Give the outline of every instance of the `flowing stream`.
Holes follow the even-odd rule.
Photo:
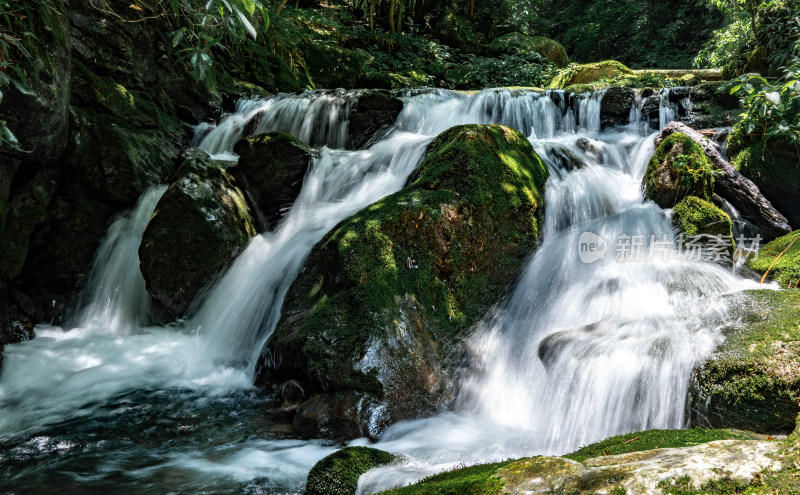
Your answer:
[[[428,419],[392,425],[376,446],[403,455],[403,463],[370,471],[359,480],[362,494],[404,484],[455,465],[539,454],[560,454],[614,434],[650,428],[684,427],[684,403],[691,370],[719,344],[725,306],[721,295],[755,286],[717,265],[680,255],[667,213],[641,196],[640,181],[653,150],[653,131],[641,122],[641,98],[631,112],[630,126],[600,131],[601,92],[577,97],[555,92],[488,90],[469,96],[442,90],[410,95],[393,129],[366,150],[343,151],[353,94],[314,92],[239,102],[236,111],[213,126],[199,125],[194,145],[220,158],[233,158],[232,145],[243,135],[274,130],[293,133],[306,143],[324,147],[307,174],[299,197],[276,229],[255,238],[187,318],[167,327],[148,327],[150,300],[138,269],[137,246],[164,187],[150,189],[132,212],[114,221],[95,257],[89,281],[64,328],[38,325],[36,339],[7,347],[0,382],[0,491],[48,493],[302,493],[306,473],[315,462],[339,447],[328,442],[293,440],[284,427],[271,423],[264,411],[275,404],[252,387],[256,359],[279,319],[284,296],[314,245],[337,223],[401,187],[422,159],[429,140],[451,126],[468,123],[503,123],[524,132],[550,167],[542,243],[509,296],[482,323],[472,343],[475,358],[454,410]],[[662,99],[662,126],[672,110],[666,95]]]

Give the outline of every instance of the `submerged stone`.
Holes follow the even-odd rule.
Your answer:
[[[249,241],[256,233],[253,217],[242,192],[226,168],[231,164],[205,159],[189,159],[182,164],[171,184],[158,203],[155,211],[144,232],[139,250],[141,269],[149,292],[173,317],[182,315],[199,291],[217,276],[232,259],[245,248]]]
[[[429,146],[427,156],[404,189],[372,205],[337,226],[312,250],[305,268],[288,293],[282,317],[269,343],[270,363],[261,370],[259,380],[263,384],[278,384],[292,378],[313,394],[355,394],[376,404],[362,430],[374,437],[387,423],[430,415],[452,398],[454,373],[463,364],[464,340],[475,323],[500,299],[519,272],[526,257],[536,246],[543,213],[543,186],[549,172],[522,133],[499,125],[457,126],[441,134]],[[302,418],[307,426],[330,412],[314,403],[317,412]],[[337,437],[348,437],[346,431],[322,432]]]

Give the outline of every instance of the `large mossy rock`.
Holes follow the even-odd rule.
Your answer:
[[[766,280],[777,282],[781,288],[795,288],[800,287],[800,231],[795,231],[782,237],[775,239],[758,251],[757,257],[752,257],[747,260],[747,266],[762,276],[766,273]]]
[[[683,199],[673,208],[672,223],[678,231],[684,234],[684,243],[691,246],[695,241],[699,241],[699,247],[710,255],[715,257],[717,261],[729,261],[734,248],[734,241],[732,231],[732,222],[730,216],[711,202],[692,196],[688,196]],[[727,253],[719,252],[718,248],[724,249]]]
[[[713,166],[702,148],[687,136],[682,133],[677,132],[670,135],[662,141],[649,163],[643,179],[643,185],[645,196],[653,201],[663,208],[670,208],[674,206],[684,198],[691,195],[707,201],[712,198],[714,185]]]
[[[465,53],[476,53],[481,45],[469,19],[461,15],[455,2],[450,3],[452,4],[446,6],[433,29],[434,35],[436,35],[443,44],[448,45]]]
[[[252,216],[243,194],[226,168],[228,164],[207,159],[196,158],[185,161],[178,171],[175,178],[159,201],[152,217],[145,230],[139,250],[141,269],[147,285],[148,292],[174,316],[182,315],[198,292],[222,270],[247,244],[256,231]]]
[[[783,446],[780,442],[763,441],[764,437],[728,430],[693,429],[689,430],[655,430],[631,433],[610,438],[585,447],[576,452],[560,457],[533,457],[455,469],[426,478],[416,484],[381,492],[385,495],[473,494],[490,495],[534,493],[566,493],[580,495],[603,493],[616,495],[668,493],[686,495],[705,493],[745,493],[752,483],[762,478],[757,472],[768,472],[782,467],[774,458]]]
[[[390,463],[396,459],[394,455],[381,450],[369,447],[358,446],[344,448],[328,456],[317,462],[308,474],[305,491],[305,495],[355,495],[359,477],[368,470]]]
[[[494,52],[512,54],[520,52],[537,53],[554,64],[559,67],[564,67],[569,63],[569,59],[563,46],[556,41],[546,37],[538,36],[531,37],[517,32],[512,32],[494,39],[489,45],[489,49]]]
[[[763,141],[744,135],[740,128],[735,128],[728,139],[728,150],[735,168],[746,177],[753,181],[776,208],[785,215],[794,229],[800,228],[800,150],[797,146],[791,145],[778,138]]]
[[[272,132],[243,138],[234,145],[234,152],[239,156],[238,165],[233,172],[246,186],[252,199],[259,209],[267,229],[274,227],[283,214],[292,204],[302,189],[303,179],[313,157],[317,155],[318,151],[305,145],[296,138],[288,134],[280,132]]]
[[[323,404],[344,408],[348,403],[375,404],[372,420],[358,413],[362,435],[376,436],[382,424],[429,415],[453,398],[453,374],[463,363],[465,337],[492,305],[499,301],[519,272],[526,256],[536,247],[543,213],[543,187],[549,172],[521,133],[499,125],[454,126],[430,143],[426,157],[403,190],[372,205],[337,226],[311,252],[305,268],[288,293],[282,317],[268,344],[269,363],[260,371],[259,383],[275,386],[293,379],[313,398],[301,407],[295,423],[304,425],[303,434],[311,436],[313,432],[307,427],[332,414]],[[347,430],[341,427],[316,433],[347,438]]]
[[[732,297],[732,312],[735,322],[724,329],[725,340],[709,359],[697,369],[691,382],[688,409],[691,423],[698,426],[734,428],[772,434],[792,431],[800,408],[798,402],[800,395],[800,290],[779,291],[760,290],[746,292]]]
[[[633,72],[622,63],[612,60],[595,63],[580,65],[572,65],[562,71],[550,82],[549,87],[554,89],[561,88],[566,88],[570,86],[588,84],[597,82],[603,79],[617,79],[626,76],[632,76]]]

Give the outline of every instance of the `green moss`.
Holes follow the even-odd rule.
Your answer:
[[[734,439],[741,440],[754,438],[752,434],[732,430],[718,429],[691,428],[693,429],[663,430],[652,430],[625,434],[609,438],[582,448],[563,457],[581,462],[588,459],[608,455],[615,455],[664,448],[688,447],[712,441]]]
[[[381,492],[384,495],[492,495],[498,494],[505,484],[497,475],[498,470],[508,465],[511,461],[506,462],[478,465],[441,473],[424,479],[414,485]]]
[[[800,346],[800,290],[782,291],[747,291],[734,297],[731,302],[731,316],[735,322],[723,329],[727,341],[696,371],[691,384],[689,408],[692,424],[713,427],[730,427],[766,433],[787,432],[794,428],[800,394],[800,362],[797,358]]]
[[[762,275],[767,273],[767,280],[775,280],[781,288],[797,288],[800,283],[800,231],[793,231],[785,236],[775,239],[758,251],[757,257],[749,258],[746,265]]]
[[[685,234],[684,242],[689,242],[701,235],[701,241],[713,242],[717,245],[716,240],[721,240],[727,245],[728,253],[732,254],[734,247],[732,228],[732,222],[729,215],[711,203],[693,196],[687,196],[676,205],[673,209],[672,224],[681,232]]]
[[[728,138],[728,150],[733,158],[732,163],[738,171],[753,181],[761,188],[771,188],[792,191],[800,190],[800,152],[795,148],[784,143],[779,138],[767,141],[759,140],[743,134],[741,126],[736,126]]]
[[[663,208],[671,208],[687,196],[695,196],[706,201],[711,201],[713,194],[714,176],[713,165],[701,147],[684,134],[680,133],[672,133],[659,146],[649,163],[643,179],[645,195]]]
[[[324,458],[315,464],[309,473],[307,480],[305,495],[355,495],[358,479],[365,472],[376,467],[390,463],[396,458],[393,454],[373,448],[360,446],[344,448]]]
[[[560,71],[549,83],[548,88],[553,89],[565,88],[574,85],[594,83],[606,79],[615,79],[634,74],[631,70],[622,63],[612,60],[608,60],[596,63],[580,65],[576,64],[572,64]]]

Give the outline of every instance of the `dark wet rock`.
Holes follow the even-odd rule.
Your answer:
[[[204,159],[195,159],[184,162],[167,190],[158,203],[152,217],[145,230],[139,250],[141,269],[149,292],[172,316],[181,316],[202,288],[216,277],[247,244],[256,233],[252,215],[242,192],[226,168],[231,164]]]
[[[717,144],[706,138],[696,131],[679,122],[671,122],[665,127],[656,141],[658,146],[673,133],[680,133],[686,136],[700,146],[714,167],[714,192],[734,206],[744,218],[763,231],[768,240],[784,235],[791,230],[788,221],[770,202],[761,192],[753,182],[734,169],[722,154]]]
[[[523,135],[503,126],[472,125],[453,127],[431,143],[426,159],[410,179],[408,187],[359,212],[332,230],[311,252],[304,271],[292,285],[258,377],[260,386],[269,388],[293,378],[312,398],[302,405],[293,426],[305,436],[376,436],[390,422],[430,415],[453,399],[452,385],[466,351],[463,342],[475,323],[502,297],[536,243],[543,210],[543,188],[548,171]],[[339,420],[335,411],[349,411],[347,426],[327,426]]]
[[[302,189],[303,179],[313,157],[317,155],[318,151],[305,145],[292,136],[281,132],[273,132],[244,138],[234,145],[234,152],[239,155],[238,167],[231,170],[246,189],[259,211],[266,231],[273,228],[295,200]]]
[[[348,130],[347,148],[352,149],[359,149],[363,147],[384,130],[393,125],[404,106],[402,100],[385,92],[369,91],[359,97],[358,101],[351,114]]]
[[[604,128],[608,127],[623,126],[629,124],[629,115],[635,99],[635,93],[633,89],[618,86],[607,89],[601,102],[601,108],[600,112],[601,120],[601,124]]]

